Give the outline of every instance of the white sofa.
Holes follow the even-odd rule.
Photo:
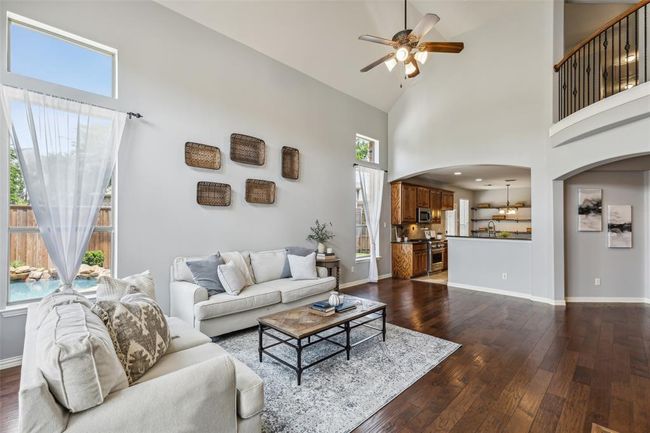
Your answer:
[[[264,392],[262,379],[246,366],[229,355],[207,337],[177,318],[168,318],[172,339],[167,353],[142,377],[128,388],[110,393],[102,404],[81,412],[71,413],[57,402],[37,364],[38,355],[36,320],[38,306],[33,305],[28,310],[19,396],[19,432],[24,433],[139,433],[152,432],[259,433],[261,429],[261,413],[264,407]]]
[[[254,284],[244,289],[237,296],[221,293],[209,297],[206,289],[194,283],[191,272],[185,262],[191,258],[178,257],[174,261],[170,270],[170,292],[171,314],[182,319],[203,333],[212,337],[247,328],[257,325],[257,318],[266,315],[296,307],[310,304],[327,298],[327,293],[336,288],[336,278],[326,276],[326,269],[318,268],[319,279],[310,280],[295,280],[284,278]],[[244,259],[250,264],[248,253],[244,252]]]

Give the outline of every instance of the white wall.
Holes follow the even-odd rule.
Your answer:
[[[646,297],[646,271],[648,259],[647,250],[648,225],[646,177],[644,172],[618,172],[588,171],[573,177],[565,181],[565,224],[566,296],[569,301],[575,298],[625,298],[632,300],[638,300]],[[632,205],[633,238],[631,249],[607,248],[607,205]],[[600,188],[603,192],[603,232],[578,232],[578,188]],[[594,278],[601,278],[601,286],[595,286]]]
[[[633,2],[627,3],[602,3],[598,4],[590,3],[569,3],[567,2],[564,7],[564,32],[565,38],[564,47],[566,52],[572,49],[599,28],[606,22],[629,8]]]
[[[123,111],[140,111],[145,119],[129,121],[128,137],[119,154],[118,223],[118,274],[126,275],[151,268],[157,283],[157,295],[165,310],[169,307],[168,268],[174,256],[207,254],[218,250],[253,249],[257,250],[307,244],[305,237],[314,219],[333,222],[336,237],[331,245],[342,259],[344,283],[367,278],[367,263],[354,263],[355,201],[353,161],[355,132],[379,139],[382,165],[387,165],[387,114],[382,112],[154,3],[148,2],[47,2],[3,2],[1,12],[8,10],[119,49],[119,101],[107,101]],[[229,137],[235,131],[263,138],[267,144],[267,161],[264,167],[246,166],[229,161]],[[184,143],[192,140],[221,147],[223,167],[215,172],[190,168],[184,164]],[[199,207],[195,201],[196,183],[199,179],[232,184],[232,205],[228,208]],[[247,177],[276,181],[277,201],[271,206],[251,205],[244,202],[244,184]],[[22,344],[22,317],[2,318],[1,358],[19,355]],[[301,180],[289,181],[281,178],[280,148],[284,145],[296,147],[301,151]],[[382,228],[379,274],[390,273],[389,226]],[[382,219],[389,222],[390,190],[386,185]],[[3,82],[11,81],[9,74],[3,74]]]

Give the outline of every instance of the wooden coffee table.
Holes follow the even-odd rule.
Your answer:
[[[341,353],[345,352],[349,361],[351,348],[380,335],[385,342],[386,332],[386,304],[352,296],[345,294],[345,301],[358,302],[356,309],[343,313],[336,313],[330,316],[323,316],[313,313],[309,305],[261,317],[258,320],[259,347],[258,347],[260,363],[263,361],[263,353],[297,372],[298,385],[301,385],[302,371]],[[322,342],[327,342],[341,348],[340,349],[307,365],[303,365],[302,358],[303,349]],[[297,353],[296,366],[267,350],[281,344],[287,345],[295,349]],[[351,330],[361,326],[379,331],[351,344]],[[340,343],[332,338],[341,334],[345,334],[345,344]],[[277,341],[264,347],[264,335]],[[327,335],[318,335],[333,328],[341,328],[338,332]],[[381,328],[368,324],[381,319],[382,324]]]

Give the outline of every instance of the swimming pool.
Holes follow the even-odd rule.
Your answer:
[[[60,280],[53,279],[51,280],[39,281],[26,283],[26,282],[10,282],[9,298],[9,302],[19,302],[43,297],[55,291],[61,284]],[[97,285],[97,279],[76,279],[73,284],[73,287],[78,290],[86,290]]]

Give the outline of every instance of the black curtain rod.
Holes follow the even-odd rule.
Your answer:
[[[5,86],[10,87],[21,90],[25,90],[42,95],[49,96],[65,100],[82,104],[90,105],[96,107],[112,111],[120,111],[116,110],[102,106],[81,101],[69,98],[38,91],[29,89],[25,89],[15,86],[4,84]],[[135,118],[139,119],[145,117],[141,113],[135,112],[126,112],[129,119]]]
[[[353,163],[353,167],[360,166],[373,169],[375,168],[371,167],[370,167],[356,163]],[[386,173],[388,173],[388,170],[384,170],[386,169],[382,170]]]

